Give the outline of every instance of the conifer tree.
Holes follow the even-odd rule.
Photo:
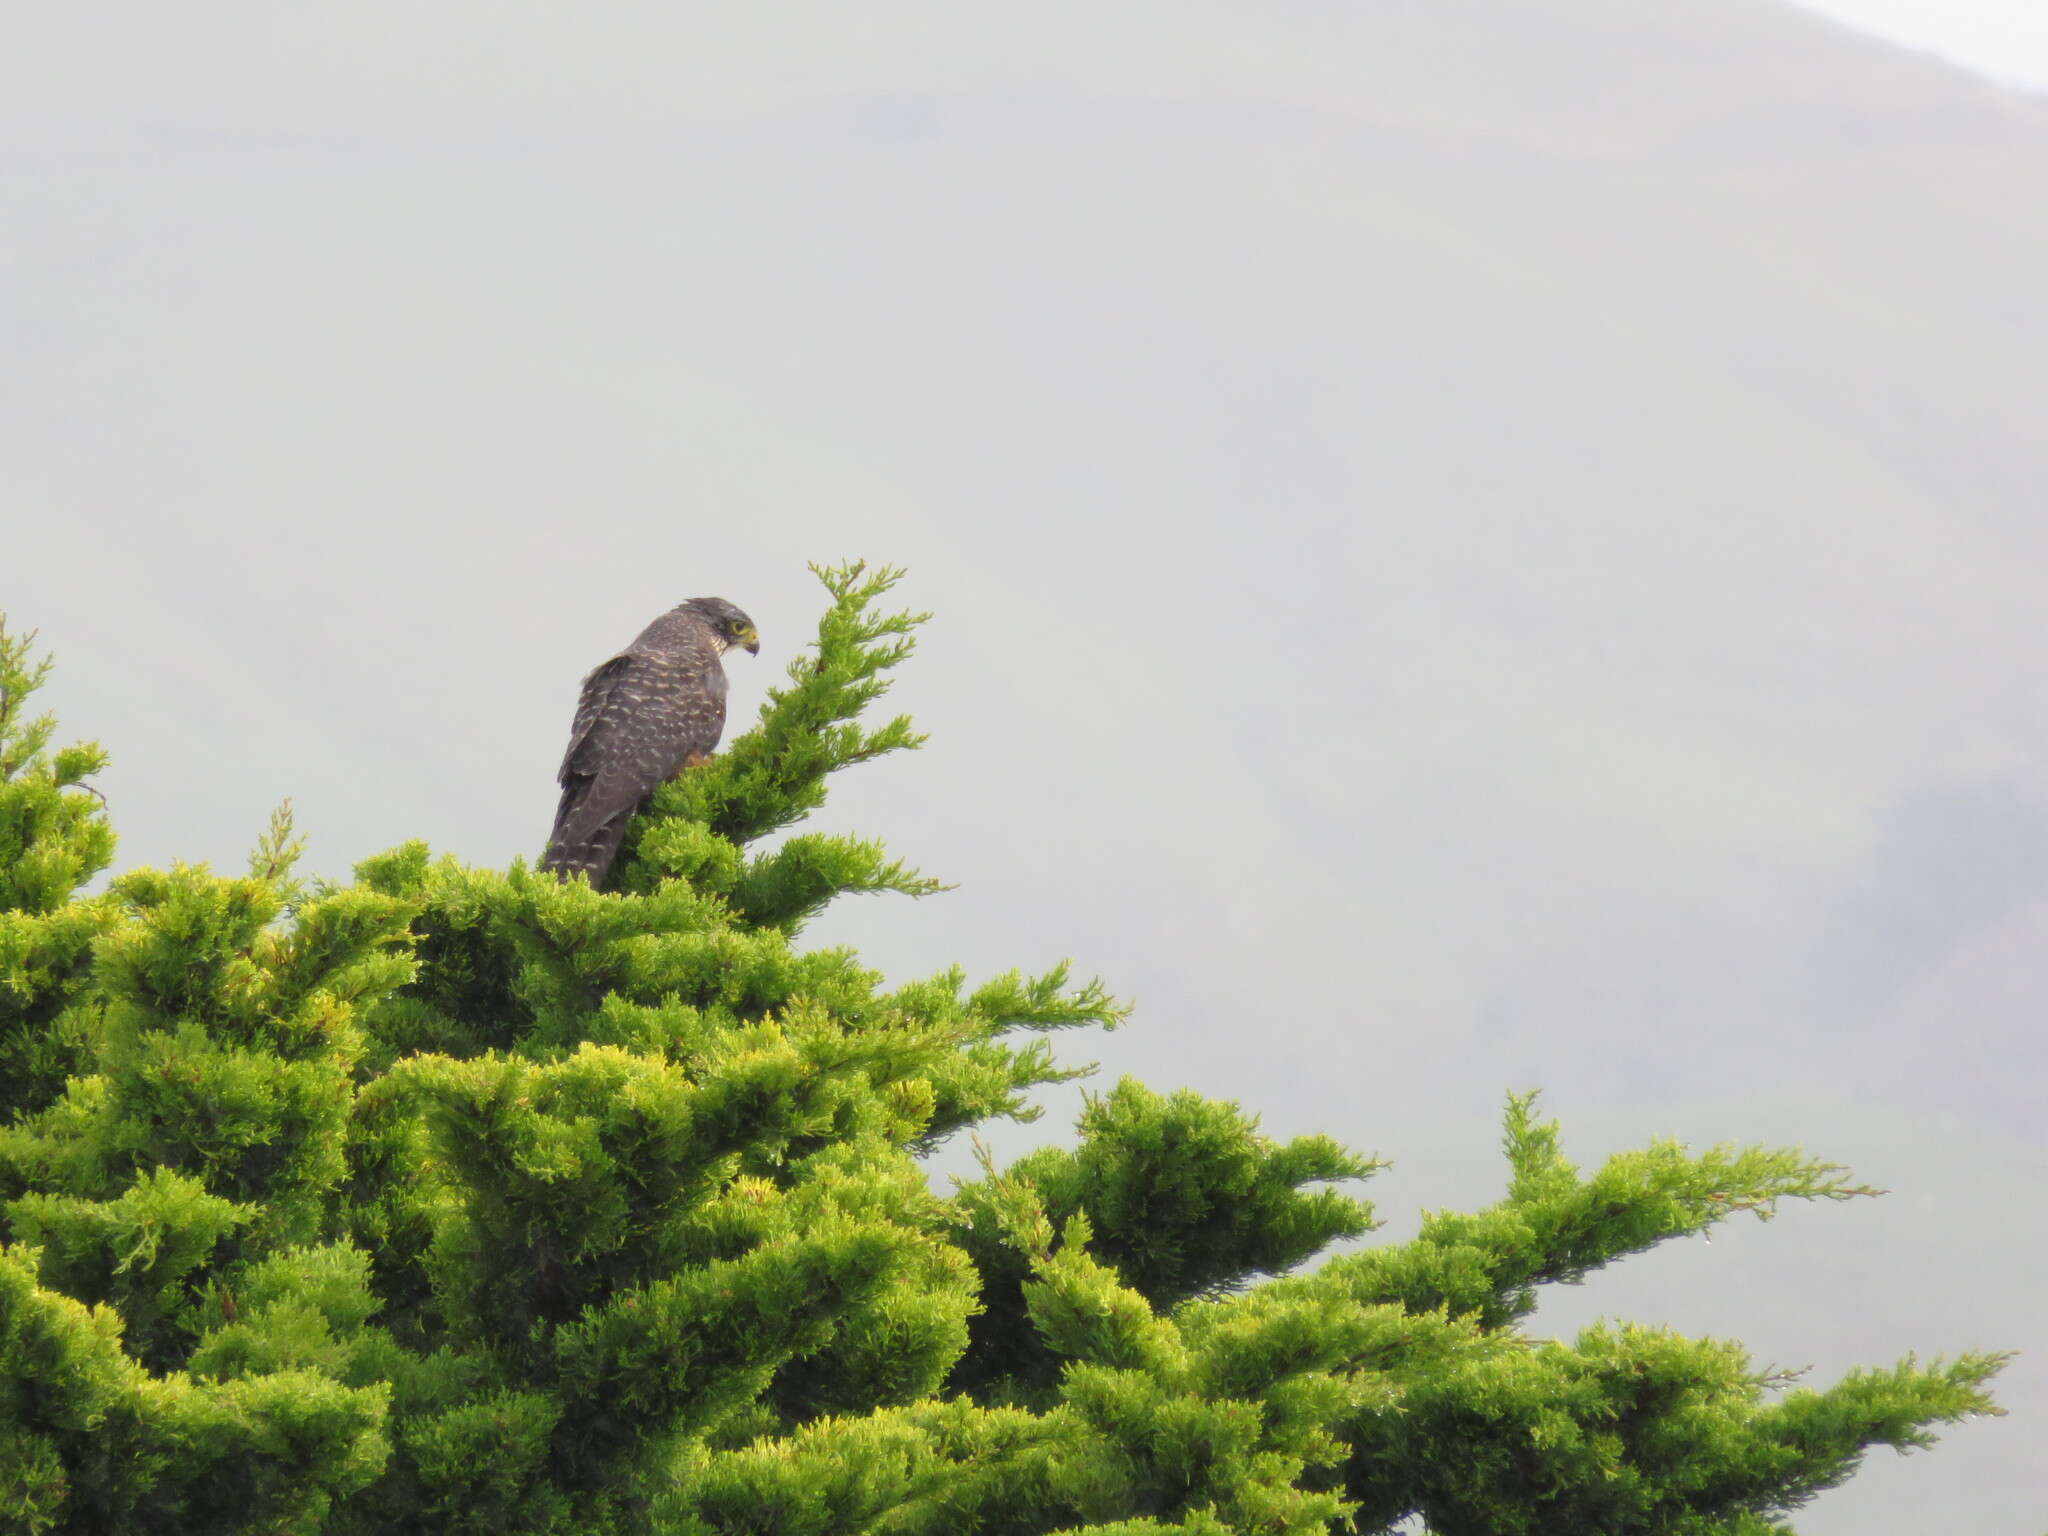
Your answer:
[[[412,842],[364,863],[347,886],[300,881],[288,815],[274,819],[243,875],[137,869],[86,895],[113,855],[93,745],[50,752],[51,722],[24,713],[43,672],[27,639],[0,634],[0,1512],[7,1531],[791,1536],[1385,1532],[1416,1516],[1444,1536],[1571,1532],[1757,1535],[1853,1471],[1868,1447],[1926,1445],[1934,1427],[1987,1411],[1996,1355],[1859,1371],[1824,1389],[1786,1389],[1730,1344],[1613,1323],[1561,1343],[1522,1332],[1540,1288],[1778,1202],[1866,1195],[1843,1171],[1791,1152],[1652,1146],[1581,1174],[1527,1098],[1508,1105],[1506,1195],[1476,1215],[1433,1215],[1413,1242],[1359,1247],[1373,1216],[1348,1187],[1375,1167],[1322,1136],[1275,1143],[1237,1106],[1123,1082],[1090,1101],[1074,1140],[939,1194],[916,1156],[994,1117],[1031,1118],[1031,1089],[1072,1076],[1049,1051],[1053,1031],[1118,1024],[1122,1006],[1061,968],[970,983],[957,971],[893,986],[843,950],[802,947],[803,923],[841,893],[936,889],[869,841],[787,830],[820,804],[831,772],[918,744],[907,720],[862,724],[924,616],[878,610],[897,573],[822,570],[829,601],[814,645],[724,755],[662,788],[631,828],[613,891],[466,865]]]

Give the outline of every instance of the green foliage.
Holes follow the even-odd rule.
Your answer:
[[[1441,1306],[1495,1328],[1527,1316],[1536,1307],[1536,1284],[1573,1282],[1618,1258],[1675,1237],[1693,1235],[1740,1211],[1767,1220],[1782,1198],[1844,1200],[1879,1192],[1849,1183],[1844,1170],[1781,1149],[1717,1147],[1696,1155],[1668,1140],[1612,1159],[1591,1180],[1582,1180],[1560,1151],[1556,1125],[1532,1121],[1533,1094],[1509,1099],[1505,1143],[1512,1179],[1507,1200],[1479,1214],[1431,1213],[1416,1242],[1335,1261],[1367,1291],[1418,1312]]]
[[[1048,1148],[959,1191],[954,1204],[963,1219],[957,1236],[982,1277],[983,1310],[974,1323],[975,1347],[960,1367],[958,1381],[1004,1400],[1046,1402],[1058,1391],[1064,1353],[1028,1322],[1026,1301],[1036,1261],[1048,1250],[1051,1231],[1079,1219],[1100,1236],[1093,1248],[1148,1307],[1164,1312],[1195,1296],[1233,1289],[1259,1274],[1290,1269],[1337,1241],[1371,1229],[1370,1207],[1331,1189],[1305,1186],[1363,1178],[1375,1167],[1319,1136],[1273,1147],[1236,1108],[1184,1092],[1163,1099],[1128,1079],[1104,1098],[1091,1100],[1079,1124],[1080,1144],[1073,1152]]]
[[[0,615],[0,1120],[48,1104],[86,1060],[94,1012],[89,993],[90,949],[113,919],[107,903],[76,898],[81,887],[111,862],[115,841],[100,800],[84,781],[105,765],[105,753],[94,743],[47,752],[55,723],[51,716],[26,716],[27,700],[46,680],[50,663],[31,659],[34,635],[13,635]]]
[[[1122,1006],[1059,967],[972,984],[957,970],[892,986],[846,951],[797,948],[801,924],[839,894],[937,889],[863,839],[786,831],[821,802],[831,772],[918,743],[907,722],[861,726],[922,617],[876,611],[896,572],[820,571],[830,600],[813,648],[724,755],[663,788],[629,832],[615,893],[513,869],[475,870],[413,843],[365,862],[340,889],[299,881],[289,806],[273,817],[243,876],[138,869],[83,897],[113,841],[85,777],[102,762],[96,747],[49,753],[50,722],[21,714],[44,669],[0,628],[0,1498],[24,1532],[517,1533],[806,1536],[1384,1532],[1417,1515],[1435,1532],[1759,1532],[1852,1471],[1871,1445],[1924,1446],[1933,1427],[1989,1411],[1993,1355],[1858,1373],[1817,1392],[1761,1376],[1735,1346],[1613,1324],[1558,1343],[1521,1334],[1539,1289],[1777,1201],[1868,1195],[1841,1171],[1790,1152],[1651,1146],[1581,1176],[1526,1098],[1508,1105],[1508,1193],[1485,1212],[1431,1215],[1416,1240],[1321,1256],[1370,1232],[1370,1207],[1339,1189],[1376,1168],[1322,1136],[1275,1143],[1235,1106],[1123,1083],[1087,1104],[1073,1148],[1040,1151],[939,1197],[915,1158],[992,1117],[1032,1118],[1031,1089],[1075,1075],[1051,1059],[1051,1032],[1120,1022]]]

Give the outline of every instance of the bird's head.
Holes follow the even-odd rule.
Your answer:
[[[750,654],[759,654],[759,636],[753,621],[738,607],[722,598],[705,597],[693,599],[683,605],[710,625],[723,648],[742,647]]]

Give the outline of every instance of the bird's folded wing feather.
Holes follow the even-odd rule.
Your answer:
[[[601,765],[603,743],[592,740],[598,726],[614,712],[611,706],[628,704],[629,699],[620,695],[635,693],[626,682],[635,658],[629,653],[622,653],[601,664],[585,678],[566,751],[558,774],[558,782],[566,786],[573,776],[594,774]]]

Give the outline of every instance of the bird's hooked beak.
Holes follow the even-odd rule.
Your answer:
[[[751,655],[758,655],[760,646],[758,632],[750,626],[740,634],[739,639],[745,650]]]

